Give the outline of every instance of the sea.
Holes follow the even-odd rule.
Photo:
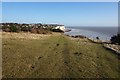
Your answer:
[[[80,26],[74,27],[75,26],[71,27],[66,27],[66,30],[69,29],[72,31],[66,32],[64,33],[71,36],[74,35],[72,36],[78,35],[82,35],[87,37],[91,39],[96,39],[96,37],[99,37],[100,40],[110,41],[110,40],[112,36],[117,34],[118,32],[118,27],[78,27]]]

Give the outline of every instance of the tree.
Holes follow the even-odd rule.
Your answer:
[[[96,37],[97,41],[99,40],[99,37]]]
[[[120,34],[116,34],[118,35],[113,35],[110,40],[111,42],[111,43],[115,44],[119,44],[120,46]]]

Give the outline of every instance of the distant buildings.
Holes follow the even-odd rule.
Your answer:
[[[28,24],[22,23],[24,24],[14,23],[0,23],[1,26],[3,31],[11,32],[11,30],[9,29],[13,28],[17,30],[18,32],[18,30],[21,31],[31,31],[32,28],[32,30],[35,29],[42,29],[49,30],[54,32],[55,31],[60,32],[58,31],[63,32],[65,31],[65,26],[64,25],[54,24],[43,24],[39,23],[35,24]]]
[[[65,26],[63,25],[59,25],[55,27],[55,29],[59,29],[63,31],[65,31]]]

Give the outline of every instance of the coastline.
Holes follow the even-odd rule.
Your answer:
[[[118,6],[120,2],[110,1],[91,1],[93,0],[86,1],[82,1],[78,0],[74,1],[34,1],[26,0],[22,1],[18,0],[19,1],[13,1],[7,0],[5,1],[1,1],[1,13],[2,13],[1,17],[0,26],[0,39],[1,47],[0,51],[1,55],[0,73],[0,77],[2,80],[11,79],[16,79],[20,80],[25,79],[27,80],[32,79],[58,79],[62,80],[71,79],[100,79],[110,78],[116,79],[120,79],[120,32],[118,32],[119,22],[118,20],[119,16],[114,14],[119,14],[120,5]]]
[[[83,35],[77,35],[71,36],[73,35],[66,35],[65,33],[66,36],[74,38],[79,38],[83,39],[83,38],[88,40],[94,43],[101,44],[103,44],[103,48],[104,46],[105,48],[115,52],[117,55],[118,53],[118,57],[120,54],[120,49],[119,51],[120,45],[112,44],[111,41],[107,40],[102,40],[94,39],[87,37]]]
[[[71,31],[70,32],[66,32],[67,35],[75,36],[76,35],[83,35],[89,38],[94,40],[95,39],[97,38],[95,37],[100,37],[98,38],[104,42],[107,41],[110,41],[111,37],[116,34],[117,34],[118,29],[116,26],[115,28],[113,27],[108,28],[110,27],[98,27],[100,28],[96,27],[66,27],[67,29],[71,29]],[[92,29],[93,29],[93,30],[92,31]],[[105,30],[104,31],[104,29],[105,29]]]

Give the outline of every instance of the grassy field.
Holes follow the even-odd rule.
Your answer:
[[[10,34],[8,34],[4,33],[3,37],[2,48],[3,52],[2,53],[3,61],[2,66],[3,77],[6,78],[53,78],[118,78],[120,74],[119,66],[120,64],[120,60],[117,55],[113,54],[114,52],[108,50],[104,48],[102,44],[98,44],[94,43],[91,42],[86,39],[76,39],[59,34],[54,34],[56,35],[51,34],[50,36],[46,36],[42,38],[32,39],[33,38],[28,39],[20,38],[15,38],[15,36],[14,35],[10,37]]]

